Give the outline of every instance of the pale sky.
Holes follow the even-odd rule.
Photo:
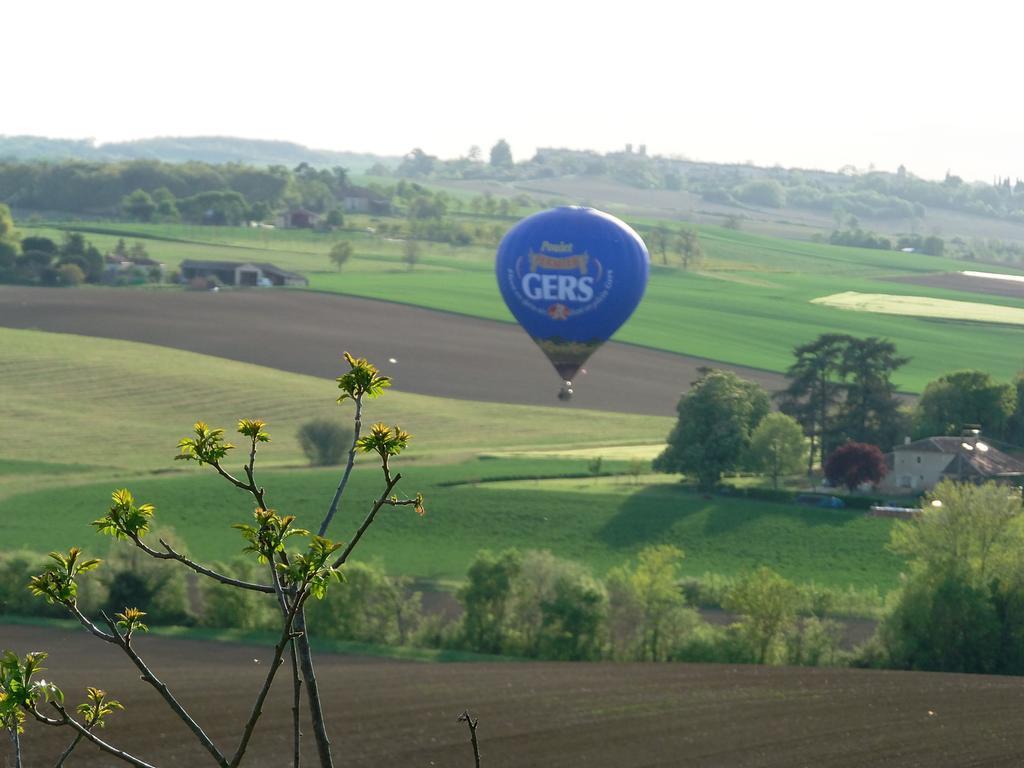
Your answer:
[[[704,3],[637,0],[613,4],[559,0],[496,3],[483,0],[286,2],[178,1],[174,3],[34,0],[7,4],[2,13],[0,135],[28,134],[107,141],[159,136],[224,135],[289,140],[319,148],[401,155],[416,146],[441,157],[458,157],[476,143],[486,152],[498,138],[507,138],[517,160],[528,158],[539,145],[607,150],[646,143],[649,153],[721,162],[741,161],[835,170],[846,164],[894,171],[901,162],[920,177],[941,178],[948,169],[968,179],[990,181],[994,175],[1024,176],[1024,53],[1021,46],[1023,12],[1015,2],[825,2],[710,0]]]

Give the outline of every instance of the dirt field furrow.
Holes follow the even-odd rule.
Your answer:
[[[472,766],[466,728],[454,719],[466,707],[479,717],[483,764],[489,768],[563,767],[616,768],[675,766],[753,768],[918,766],[932,768],[975,766],[1020,766],[1024,760],[1024,734],[1019,725],[1024,696],[1024,679],[964,675],[706,665],[529,663],[517,664],[417,664],[324,655],[318,664],[338,767]],[[113,717],[103,736],[161,766],[206,765],[209,758],[115,652],[82,633],[0,625],[0,647],[52,651],[46,676],[61,685],[74,703],[85,684],[100,684],[126,703],[128,710]],[[270,649],[252,646],[208,644],[144,637],[138,647],[153,667],[191,706],[216,743],[230,748],[263,676]],[[290,755],[289,687],[285,678],[274,690],[247,766],[280,768]],[[66,742],[66,734],[32,727],[24,743],[29,765],[50,765]],[[76,766],[107,766],[113,762],[87,748],[76,759]],[[0,765],[6,757],[7,741],[0,745]]]
[[[316,376],[335,378],[339,374],[341,352],[347,350],[372,360],[396,377],[396,389],[450,398],[539,405],[558,405],[559,379],[537,347],[518,326],[366,299],[291,290],[199,292],[171,292],[91,288],[70,290],[0,286],[0,326],[105,337],[161,345]],[[577,381],[576,396],[566,407],[673,416],[679,396],[698,376],[701,366],[728,368],[774,392],[785,384],[781,375],[616,343],[605,344],[588,363],[588,373]]]

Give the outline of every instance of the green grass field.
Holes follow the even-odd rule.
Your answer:
[[[401,423],[416,435],[410,449],[397,464],[405,493],[425,492],[429,514],[421,519],[409,510],[385,511],[360,552],[394,572],[446,583],[460,579],[479,548],[545,549],[586,563],[602,574],[649,544],[669,542],[686,550],[686,575],[726,574],[766,563],[793,579],[831,586],[888,589],[895,584],[901,563],[885,550],[891,523],[857,514],[692,494],[663,476],[635,484],[626,478],[542,480],[587,473],[592,456],[605,454],[605,470],[622,471],[635,450],[647,457],[672,426],[672,419],[562,410],[447,400],[392,391],[368,406],[367,419]],[[187,434],[195,417],[230,428],[238,417],[266,417],[274,441],[261,449],[259,468],[272,505],[313,526],[322,516],[338,479],[338,469],[307,470],[294,434],[298,424],[316,414],[350,419],[349,409],[336,405],[333,382],[160,347],[60,334],[0,329],[6,364],[0,382],[0,417],[5,437],[0,453],[0,549],[47,551],[79,544],[103,555],[110,541],[97,538],[87,523],[104,514],[112,489],[126,486],[159,508],[157,527],[171,530],[198,558],[222,560],[240,552],[239,537],[229,524],[247,521],[253,501],[202,468],[173,461],[177,439]],[[381,483],[373,461],[364,457],[359,465],[333,535],[343,539],[355,526]],[[554,428],[568,447],[590,449],[571,456],[531,455]],[[526,454],[493,456],[521,449]]]
[[[891,276],[960,270],[965,263],[921,254],[851,248],[779,239],[705,226],[698,229],[707,258],[697,274],[661,265],[656,253],[648,292],[633,318],[616,334],[616,339],[645,346],[780,372],[792,363],[792,348],[826,332],[890,338],[911,361],[895,378],[900,390],[919,393],[929,381],[955,368],[978,368],[1009,380],[1020,366],[1018,350],[1024,331],[995,323],[967,322],[949,318],[903,317],[851,312],[811,301],[840,292],[887,293],[943,300],[980,302],[1001,307],[1024,308],[1023,300],[885,281]],[[500,299],[493,274],[493,248],[478,246],[455,248],[445,245],[425,245],[420,264],[410,272],[401,262],[402,243],[374,237],[361,230],[327,234],[304,231],[189,226],[94,223],[82,226],[101,249],[112,247],[118,235],[156,238],[145,241],[152,254],[173,268],[183,257],[267,261],[307,274],[312,289],[388,300],[508,322],[513,320]],[[325,253],[337,238],[352,239],[356,255],[341,273],[330,269]],[[60,235],[57,230],[26,227],[26,233]]]
[[[379,561],[389,572],[444,582],[461,579],[474,554],[481,548],[548,549],[558,555],[586,563],[600,574],[632,557],[647,544],[671,543],[685,550],[683,574],[696,577],[711,572],[727,575],[766,564],[793,580],[835,587],[888,590],[896,585],[901,561],[885,549],[892,522],[859,513],[735,499],[706,498],[675,485],[632,484],[626,480],[525,481],[472,483],[467,480],[506,476],[538,476],[586,471],[586,462],[559,460],[470,460],[454,465],[420,466],[399,462],[405,493],[424,492],[428,511],[422,519],[409,509],[384,510],[360,547],[361,558]],[[229,525],[248,521],[252,500],[206,470],[194,468],[185,475],[135,480],[128,484],[138,499],[157,505],[156,528],[170,528],[191,553],[204,560],[226,559],[241,551],[241,538]],[[0,515],[5,532],[0,548],[42,551],[77,545],[102,556],[111,542],[94,534],[88,523],[105,513],[114,483],[43,489],[0,499]],[[298,516],[299,523],[315,527],[324,512],[338,478],[337,470],[275,470],[260,475],[273,508]],[[355,473],[332,536],[343,539],[354,530],[381,484],[378,472],[368,467]]]
[[[0,347],[4,355],[0,389],[0,422],[5,436],[0,447],[0,476],[5,478],[3,489],[48,478],[72,480],[98,472],[136,473],[181,470],[181,464],[173,461],[178,439],[188,433],[196,419],[227,428],[231,434],[239,417],[267,419],[273,442],[265,452],[269,465],[302,465],[306,463],[295,435],[301,424],[318,415],[350,423],[352,409],[335,403],[338,392],[334,382],[233,361],[145,344],[31,331],[0,329]],[[645,444],[665,438],[673,422],[669,418],[452,400],[390,390],[382,399],[368,402],[363,419],[399,423],[414,434],[412,457],[420,461],[470,455],[500,449],[536,449],[554,429],[566,447]],[[339,376],[345,364],[339,359]]]

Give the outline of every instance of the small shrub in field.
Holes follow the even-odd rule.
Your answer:
[[[66,263],[57,268],[58,281],[60,285],[71,286],[77,286],[81,284],[85,281],[85,275],[81,268],[76,264]]]
[[[351,430],[343,425],[328,419],[315,419],[302,425],[298,433],[298,440],[303,451],[313,466],[331,466],[340,464],[346,452],[351,446],[353,434]]]
[[[204,580],[200,585],[202,600],[202,609],[197,622],[202,626],[247,630],[274,629],[275,616],[271,606],[263,599],[261,594],[248,590],[242,590],[210,580]],[[217,571],[237,579],[254,582],[259,580],[262,569],[252,562],[240,557],[227,562],[213,564]]]

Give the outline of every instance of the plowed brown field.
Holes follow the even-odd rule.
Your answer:
[[[120,289],[85,288],[72,290],[0,286],[0,326],[96,336],[162,345],[310,375],[334,378],[343,349],[367,357],[391,373],[400,373],[398,389],[416,393],[462,399],[540,405],[557,405],[558,378],[542,354],[518,326],[384,302],[329,294],[287,290],[200,292],[166,292]],[[679,396],[697,378],[702,365],[731,369],[773,391],[785,386],[782,375],[623,344],[605,344],[588,363],[589,374],[578,379],[575,398],[564,406],[655,415],[673,416]]]
[[[1024,679],[942,674],[705,665],[524,663],[520,664],[419,664],[322,655],[318,664],[338,767],[473,766],[465,726],[454,721],[465,707],[479,716],[484,768],[521,766],[615,768],[650,766],[837,766],[1020,766],[1024,761]],[[202,766],[210,759],[117,652],[82,633],[0,625],[0,647],[50,650],[48,677],[62,686],[73,702],[85,684],[99,684],[127,703],[128,711],[114,716],[103,736],[161,766]],[[143,637],[138,648],[224,750],[232,749],[264,672],[269,649]],[[274,689],[247,765],[279,768],[290,764],[289,684],[284,677]],[[28,766],[52,765],[69,735],[33,726],[24,742]],[[118,764],[92,748],[82,748],[72,765],[96,766]],[[9,746],[3,743],[0,752],[10,765]]]

